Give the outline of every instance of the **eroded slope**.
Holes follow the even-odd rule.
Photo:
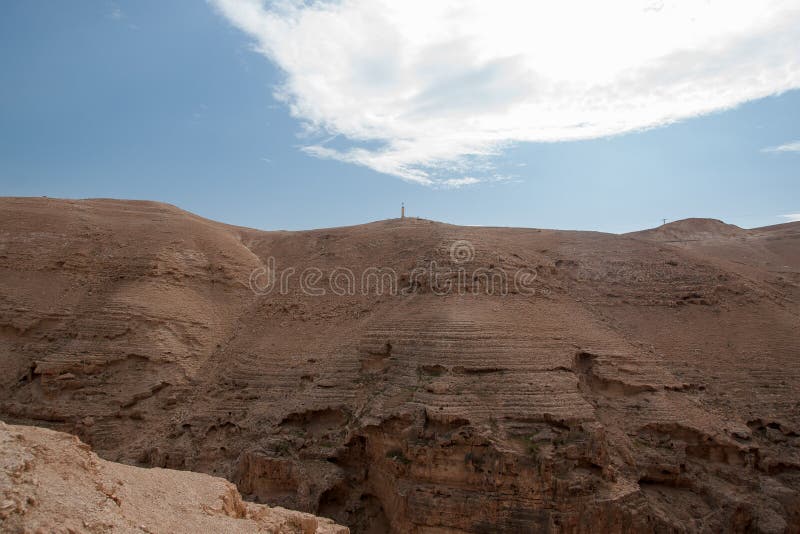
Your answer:
[[[482,532],[635,530],[791,532],[800,521],[800,449],[798,332],[798,262],[790,230],[761,229],[762,242],[743,241],[739,231],[687,244],[588,232],[458,227],[414,219],[308,232],[263,232],[221,225],[166,206],[136,202],[4,200],[0,265],[3,386],[0,408],[5,417],[75,432],[110,460],[215,473],[234,481],[247,498],[329,516],[359,532]],[[287,275],[285,289],[258,295],[249,289],[250,274],[267,266]],[[394,269],[399,290],[390,295],[358,285],[370,268]],[[781,260],[780,273],[751,259],[741,251],[767,245]],[[347,269],[355,275],[356,292],[333,293],[329,282]],[[300,273],[318,268],[325,296],[303,290]],[[520,271],[527,275],[524,289],[512,283]],[[716,223],[701,224],[703,232],[719,228]]]

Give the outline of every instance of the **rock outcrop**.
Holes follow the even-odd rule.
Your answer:
[[[170,533],[225,532],[229,533],[266,532],[277,534],[347,534],[349,530],[326,519],[307,514],[245,502],[233,484],[222,479],[204,474],[160,469],[147,469],[109,462],[99,458],[75,436],[42,428],[8,425],[0,421],[0,529],[4,532],[58,532],[69,533],[92,532]]]
[[[353,227],[297,232],[265,232],[214,223],[166,205],[139,202],[5,199],[0,216],[0,415],[10,422],[41,425],[77,434],[104,458],[132,464],[205,472],[235,482],[246,499],[333,518],[356,532],[458,533],[463,532],[729,531],[798,532],[800,512],[800,223],[672,242],[646,234],[627,235],[526,229],[458,227],[419,219],[389,220]]]

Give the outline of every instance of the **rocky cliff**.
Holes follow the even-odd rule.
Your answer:
[[[691,240],[648,234],[620,235],[529,229],[459,227],[417,219],[391,220],[353,227],[297,232],[264,232],[215,223],[160,203],[103,200],[4,199],[0,215],[0,414],[6,421],[47,426],[76,434],[109,461],[212,473],[236,483],[246,499],[328,516],[358,532],[458,533],[463,532],[729,531],[798,532],[800,509],[800,224],[722,232],[718,223],[687,221],[678,229]]]
[[[88,447],[74,436],[41,428],[7,425],[0,421],[0,529],[4,532],[57,532],[62,533],[97,532],[167,533],[224,532],[228,533],[267,532],[278,534],[347,534],[348,529],[312,515],[245,502],[233,484],[222,479],[202,474],[161,469],[146,469],[109,462],[98,458]]]

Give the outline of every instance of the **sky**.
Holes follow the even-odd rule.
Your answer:
[[[800,220],[800,0],[752,2],[621,0],[617,2],[434,2],[363,0],[322,1],[196,0],[80,1],[6,0],[0,12],[0,195],[163,200],[213,220],[263,229],[303,229],[349,225],[398,216],[403,201],[408,215],[466,225],[511,226],[628,232],[688,217],[713,217],[748,228]]]

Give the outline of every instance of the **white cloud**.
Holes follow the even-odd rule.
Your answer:
[[[800,152],[800,141],[796,141],[783,144],[778,146],[770,147],[762,149],[762,152],[770,152],[774,153],[789,152]]]
[[[796,213],[794,214],[790,214],[782,215],[783,218],[788,219],[789,222],[795,222],[800,221],[800,213]]]
[[[479,183],[483,180],[475,177],[463,177],[461,178],[451,178],[442,180],[442,185],[449,187],[453,187],[455,188]]]
[[[366,166],[377,171],[427,185],[444,185],[468,178],[483,179],[479,171],[492,175],[491,160],[514,142],[544,142],[596,138],[653,127],[723,109],[800,86],[800,3],[796,0],[660,0],[647,3],[640,0],[535,2],[469,0],[455,3],[408,0],[277,1],[266,4],[259,0],[211,0],[223,15],[254,39],[256,48],[284,71],[287,79],[276,95],[304,125],[305,131],[321,135],[337,135],[351,143],[350,148],[334,148],[313,142],[303,149],[310,154]]]

